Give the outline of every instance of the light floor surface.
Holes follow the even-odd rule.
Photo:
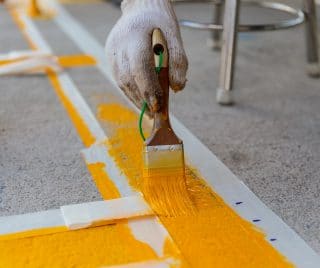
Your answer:
[[[239,177],[251,190],[319,253],[320,247],[320,80],[312,79],[305,74],[304,31],[302,27],[285,31],[265,33],[240,34],[235,83],[236,106],[222,107],[215,103],[215,90],[218,84],[220,54],[212,51],[205,44],[210,33],[193,30],[181,29],[190,64],[187,87],[184,91],[172,97],[172,112]],[[54,208],[67,204],[92,201],[101,199],[80,156],[81,143],[72,125],[45,78],[40,76],[26,77],[0,77],[0,216],[10,215]],[[66,5],[69,12],[103,44],[109,31],[120,15],[120,11],[107,2],[96,2],[89,4],[78,4]],[[86,68],[68,71],[89,104],[93,106],[97,99],[108,98],[106,89],[111,86],[98,73]],[[0,12],[0,31],[0,53],[29,48],[5,9],[1,7]],[[38,20],[36,24],[57,55],[81,53],[69,38],[50,21]],[[211,11],[205,4],[188,5],[184,4],[177,7],[178,18],[210,19]],[[241,20],[267,19],[253,10],[243,8]],[[277,15],[269,14],[277,19]]]

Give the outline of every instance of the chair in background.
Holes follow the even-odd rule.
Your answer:
[[[307,73],[312,77],[320,77],[319,53],[317,31],[317,26],[316,7],[315,0],[303,0],[303,9],[296,9],[284,4],[272,2],[229,0],[203,1],[173,0],[176,3],[183,2],[208,2],[214,5],[214,15],[212,23],[203,23],[187,20],[181,20],[180,23],[183,26],[192,28],[212,31],[211,40],[211,46],[216,50],[221,48],[221,59],[219,85],[216,98],[218,103],[224,105],[230,105],[234,101],[232,95],[234,70],[237,46],[237,32],[267,31],[271,31],[290,28],[305,23],[306,36],[307,66]],[[294,18],[276,23],[248,25],[239,25],[238,21],[239,15],[239,7],[242,2],[259,7],[272,9],[285,12],[294,16]]]

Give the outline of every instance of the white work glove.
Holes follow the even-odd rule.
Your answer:
[[[147,102],[150,113],[157,111],[161,107],[162,93],[155,70],[152,48],[152,33],[155,28],[160,28],[166,39],[169,52],[169,76],[170,86],[174,91],[178,91],[184,88],[186,81],[186,74],[188,66],[188,61],[183,46],[180,32],[177,20],[170,0],[124,0],[121,5],[122,15],[108,36],[106,44],[106,51],[108,59],[112,67],[114,78],[119,86],[135,105],[140,109],[144,100]]]

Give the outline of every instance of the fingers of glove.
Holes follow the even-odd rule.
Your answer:
[[[180,35],[180,33],[176,33],[178,34],[170,35],[168,36],[167,40],[169,52],[169,76],[170,86],[174,91],[178,91],[182,90],[185,86],[187,80],[186,77],[187,72],[188,68],[188,62],[182,43]]]
[[[158,76],[156,75],[153,54],[151,44],[151,35],[145,35],[142,39],[138,40],[131,48],[133,52],[129,55],[129,59],[131,72],[134,76],[134,80],[142,96],[147,103],[148,107],[151,112],[155,112],[159,110],[162,104],[162,99],[163,93],[158,80]]]
[[[124,93],[138,109],[141,109],[144,101],[140,95],[139,89],[138,88],[135,83],[130,83],[132,84],[123,84],[119,85],[121,89]],[[150,114],[148,110],[146,111],[149,116],[150,116]]]
[[[117,59],[117,53],[115,43],[114,28],[109,35],[106,42],[105,49],[106,57],[107,55],[108,64],[110,64],[113,77],[116,81],[118,80],[117,77],[119,73],[119,69]]]
[[[123,48],[121,55],[120,53],[117,57],[116,63],[117,62],[116,66],[117,66],[115,70],[117,73],[115,76],[117,82],[119,86],[128,98],[136,105],[138,109],[141,109],[143,104],[143,99],[141,94],[135,82],[132,78],[130,67],[127,55],[124,53],[128,50],[124,49]]]

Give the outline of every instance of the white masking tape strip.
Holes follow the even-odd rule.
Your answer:
[[[58,63],[57,58],[52,56],[48,56],[42,57],[38,56],[33,58],[29,58],[11,63],[0,65],[0,75],[11,75],[22,74],[39,73],[43,73],[48,69],[52,70],[56,72],[60,72],[62,69]]]
[[[63,206],[60,209],[66,225],[69,229],[73,230],[78,229],[85,228],[95,224],[95,225],[100,223],[104,225],[107,224],[115,223],[117,220],[133,218],[141,216],[148,216],[153,214],[152,210],[148,206],[140,195],[126,197],[104,201],[91,202],[87,203]]]
[[[23,50],[19,51],[12,51],[6,54],[0,54],[0,61],[13,60],[17,60],[21,59],[37,57],[52,56],[52,54],[45,51],[24,50]]]
[[[319,267],[320,261],[320,257],[288,226],[274,213],[261,202],[221,161],[204,145],[185,127],[173,116],[171,116],[173,126],[179,136],[184,138],[185,150],[188,163],[198,169],[203,177],[213,189],[216,192],[224,199],[227,204],[246,220],[253,222],[267,234],[266,238],[269,242],[292,262],[299,267]],[[107,62],[103,46],[66,11],[57,1],[56,6],[58,14],[54,19],[56,23],[85,54],[94,55],[97,60],[97,66],[102,73],[115,85],[117,90],[122,92],[116,85],[111,75],[110,66]],[[257,216],[259,221],[254,221]],[[276,240],[271,239],[276,237]]]
[[[61,213],[60,209],[56,209],[52,210],[44,211],[19,215],[7,216],[0,217],[0,239],[1,235],[5,235],[22,232],[32,230],[64,226],[64,220]]]

